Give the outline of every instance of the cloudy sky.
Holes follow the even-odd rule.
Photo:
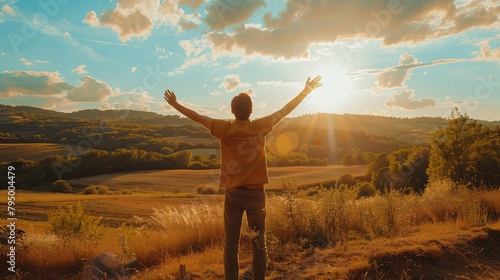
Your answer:
[[[308,97],[291,116],[320,112],[362,114],[403,117],[431,116],[447,118],[454,106],[476,119],[500,120],[500,2],[495,0],[275,0],[104,0],[100,1],[54,0],[0,0],[0,94],[2,104],[35,106],[66,112],[89,108],[146,110],[166,114],[177,114],[163,100],[164,89],[172,89],[182,103],[208,116],[219,118],[231,118],[229,103],[234,95],[243,91],[252,94],[254,102],[254,117],[261,117],[279,109],[302,89],[308,76],[322,75],[324,85]]]

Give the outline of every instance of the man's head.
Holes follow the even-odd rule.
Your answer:
[[[246,93],[240,93],[233,98],[231,102],[231,112],[236,116],[234,117],[238,120],[248,120],[252,111],[252,101],[250,96]]]

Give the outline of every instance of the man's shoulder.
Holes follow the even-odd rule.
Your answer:
[[[224,132],[225,131],[226,131],[231,124],[231,121],[227,120],[219,119],[212,119],[211,124],[211,128],[210,128],[212,135],[216,136],[216,137],[220,138]]]
[[[212,119],[212,126],[220,126],[229,125],[233,122],[231,120],[223,119]]]

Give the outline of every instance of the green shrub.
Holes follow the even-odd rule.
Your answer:
[[[72,192],[72,188],[70,184],[67,181],[63,180],[58,180],[54,182],[52,186],[52,190],[53,192],[64,193],[70,193]]]
[[[100,185],[102,186],[97,186],[96,188],[99,194],[104,195],[109,193],[109,188],[106,186]]]
[[[357,198],[367,197],[371,197],[375,195],[377,191],[374,185],[367,182],[364,182],[357,184],[358,192]]]
[[[74,237],[86,239],[99,237],[102,232],[102,228],[100,225],[101,220],[99,218],[91,216],[85,214],[83,208],[79,202],[78,202],[75,207],[60,208],[59,211],[53,214],[49,215],[48,223],[49,223],[51,232],[61,237],[68,238]]]
[[[98,194],[102,195],[110,193],[109,192],[109,188],[105,186],[100,186],[90,185],[83,190],[83,194],[88,195],[94,195]]]
[[[87,187],[83,190],[83,194],[88,195],[93,195],[98,194],[98,191],[96,187],[97,186],[91,185]]]
[[[199,186],[196,191],[198,195],[199,194],[208,195],[213,195],[218,194],[218,191],[213,187]]]

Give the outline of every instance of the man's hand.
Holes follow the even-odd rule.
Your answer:
[[[312,92],[314,90],[318,88],[322,85],[321,81],[322,77],[318,75],[312,80],[308,77],[303,93],[308,94]]]
[[[164,98],[167,102],[169,104],[172,106],[176,105],[177,103],[176,96],[173,91],[167,90],[166,90],[164,94]]]

